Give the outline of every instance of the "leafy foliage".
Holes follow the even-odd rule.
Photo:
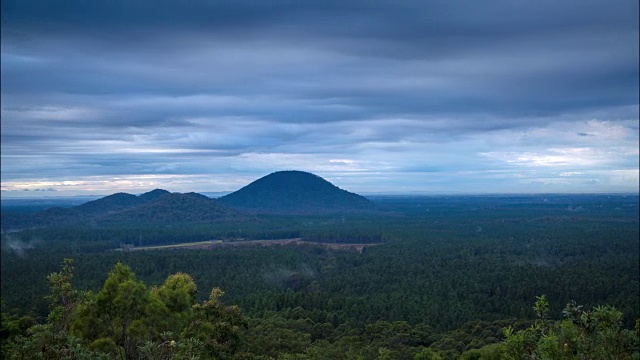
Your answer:
[[[566,319],[554,323],[546,322],[542,316],[538,315],[541,322],[527,329],[514,332],[511,327],[505,330],[505,340],[501,351],[506,359],[610,359],[637,359],[640,355],[638,333],[621,327],[622,313],[611,306],[598,306],[591,310],[586,310],[572,302],[566,305],[564,312]]]
[[[534,307],[538,316],[536,322],[527,328],[516,330],[510,325],[504,328],[504,341],[493,338],[483,345],[477,341],[487,335],[476,333],[505,324],[469,323],[465,332],[472,342],[454,333],[441,335],[434,333],[432,328],[421,325],[414,326],[404,321],[376,321],[361,328],[352,324],[343,324],[336,328],[330,323],[319,323],[307,318],[304,309],[296,309],[285,318],[276,313],[259,318],[247,319],[237,306],[224,306],[219,299],[224,293],[218,288],[213,288],[207,300],[198,304],[194,298],[197,287],[189,274],[179,273],[169,276],[161,286],[149,289],[135,277],[130,268],[120,263],[115,264],[99,293],[80,293],[71,286],[73,271],[72,260],[64,259],[62,271],[48,275],[51,291],[48,297],[51,311],[45,324],[33,324],[2,312],[2,356],[9,359],[37,358],[52,359],[72,358],[85,359],[343,359],[511,359],[636,359],[640,354],[638,332],[622,328],[622,313],[611,306],[598,306],[589,311],[571,301],[564,309],[565,320],[554,322],[547,319],[545,309],[549,304],[545,295],[539,296]]]
[[[195,303],[194,294],[197,287],[188,274],[177,274],[170,276],[160,288],[149,290],[126,265],[117,263],[109,274],[101,290],[95,294],[90,293],[82,295],[70,285],[73,272],[72,261],[65,258],[62,272],[49,274],[51,292],[48,298],[51,311],[45,324],[38,324],[25,328],[21,321],[3,314],[3,358],[150,358],[180,358],[225,359],[231,357],[238,349],[239,333],[245,323],[237,306],[226,307],[217,300],[222,293],[219,289],[213,289],[209,300],[201,304]]]

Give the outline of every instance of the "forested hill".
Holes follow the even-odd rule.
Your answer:
[[[237,221],[178,224],[179,215],[202,211],[203,218],[225,208],[214,200],[198,194],[160,194],[156,200],[99,216],[120,217],[128,223],[91,226],[46,227],[1,234],[0,292],[2,296],[1,359],[62,358],[111,359],[127,350],[135,352],[130,358],[169,358],[169,349],[176,358],[194,357],[202,351],[204,359],[392,359],[408,360],[423,359],[638,359],[638,333],[633,330],[640,313],[640,260],[638,195],[589,194],[494,196],[377,196],[373,213],[301,215],[245,215]],[[219,310],[223,304],[236,304],[246,316],[243,326],[237,327]],[[224,357],[215,351],[225,344],[229,328],[242,338],[236,349]],[[312,242],[371,244],[357,252]],[[171,245],[215,240],[219,246],[197,249]],[[107,200],[120,206],[135,198],[120,194]],[[550,305],[535,310],[531,305],[544,294]],[[63,258],[74,257],[75,276]],[[217,292],[210,296],[212,288],[225,289],[224,296]],[[119,262],[113,276],[106,274]],[[272,241],[299,238],[299,242]],[[53,287],[47,297],[47,279]]]
[[[195,223],[204,223],[241,218],[245,216],[237,211],[221,204],[217,201],[200,194],[193,193],[169,193],[162,196],[153,201],[136,206],[104,217],[100,219],[103,223],[111,223],[118,225],[129,223],[137,224],[150,223],[178,223],[182,224]]]
[[[374,210],[374,204],[362,196],[341,189],[317,175],[300,171],[279,171],[259,179],[235,192],[215,200],[197,193],[180,194],[158,189],[137,196],[126,193],[117,193],[68,208],[55,207],[34,213],[2,213],[2,231],[13,231],[36,227],[63,227],[89,225],[93,227],[104,225],[129,226],[156,224],[166,225],[202,223],[249,219],[249,213],[262,214],[317,214],[370,212]]]
[[[278,171],[261,178],[235,192],[219,198],[221,203],[234,208],[260,213],[299,214],[353,212],[369,211],[373,209],[373,204],[367,199],[360,195],[343,190],[317,175],[300,171]]]
[[[70,208],[52,208],[32,214],[20,214],[20,216],[7,217],[3,216],[2,230],[8,230],[32,227],[53,227],[80,226],[88,224],[94,226],[114,224],[120,226],[159,224],[174,224],[203,223],[237,219],[246,217],[239,212],[223,205],[216,200],[196,193],[172,193],[161,189],[157,189],[138,196],[126,193],[117,193]]]

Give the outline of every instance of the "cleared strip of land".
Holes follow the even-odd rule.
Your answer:
[[[260,246],[308,245],[313,245],[335,250],[349,250],[361,253],[365,247],[379,245],[382,243],[369,243],[365,244],[359,243],[329,243],[305,241],[300,238],[295,238],[291,239],[255,240],[211,240],[205,241],[163,245],[137,247],[129,246],[118,249],[115,251],[130,251],[149,250],[172,249],[212,249],[224,247],[237,247]]]
[[[120,251],[143,250],[171,249],[174,248],[189,248],[206,245],[211,245],[219,242],[223,242],[223,240],[206,240],[208,241],[194,242],[164,245],[152,246],[135,247],[131,246],[122,248],[116,250]]]

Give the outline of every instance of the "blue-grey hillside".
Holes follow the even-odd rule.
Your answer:
[[[257,213],[290,214],[348,213],[370,211],[374,208],[373,204],[363,196],[343,190],[317,175],[301,171],[278,171],[261,178],[253,182],[237,191],[219,198],[222,204],[241,210]]]
[[[197,193],[173,193],[160,189],[154,190],[137,196],[126,193],[117,193],[70,208],[52,208],[32,214],[19,214],[19,216],[3,217],[2,230],[14,230],[35,227],[64,227],[89,225],[93,227],[102,225],[115,226],[138,226],[198,223],[206,223],[240,219],[244,217],[241,213],[222,204],[216,200]]]
[[[111,224],[115,225],[126,224],[169,224],[206,223],[239,219],[243,217],[242,213],[221,204],[216,200],[197,193],[167,193],[163,195],[152,201],[111,214],[96,219],[104,224]]]
[[[113,194],[99,199],[93,200],[67,210],[73,210],[84,215],[95,215],[115,213],[120,211],[156,201],[162,197],[171,194],[169,191],[161,189],[156,189],[138,196],[122,192]]]

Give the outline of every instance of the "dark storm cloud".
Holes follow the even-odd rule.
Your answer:
[[[638,112],[638,1],[496,1],[457,3],[449,1],[301,1],[295,2],[273,1],[126,1],[92,2],[74,0],[61,2],[8,0],[2,2],[2,181],[53,177],[165,174],[210,174],[277,171],[279,166],[304,166],[331,174],[340,171],[395,171],[407,174],[489,169],[518,172],[523,166],[565,164],[567,155],[582,159],[576,163],[624,171],[637,171],[636,141]]]
[[[624,2],[609,7],[599,2],[532,3],[508,1],[457,7],[444,2],[353,3],[347,8],[330,3],[320,5],[301,2],[293,5],[225,2],[188,2],[178,7],[165,3],[67,3],[62,7],[55,3],[7,2],[2,29],[8,29],[9,47],[15,43],[45,51],[53,63],[15,65],[4,71],[6,87],[12,92],[35,90],[85,94],[166,93],[170,94],[217,93],[252,95],[267,91],[287,97],[298,96],[314,99],[341,98],[376,113],[431,113],[492,111],[515,117],[522,112],[547,114],[585,107],[634,104],[637,97],[637,46],[632,45],[637,36],[637,4]],[[28,42],[10,35],[14,33],[27,33]],[[214,60],[208,67],[197,59]],[[569,91],[577,92],[568,100],[565,95]],[[331,60],[332,52],[340,61]],[[330,122],[333,117],[319,116]]]

